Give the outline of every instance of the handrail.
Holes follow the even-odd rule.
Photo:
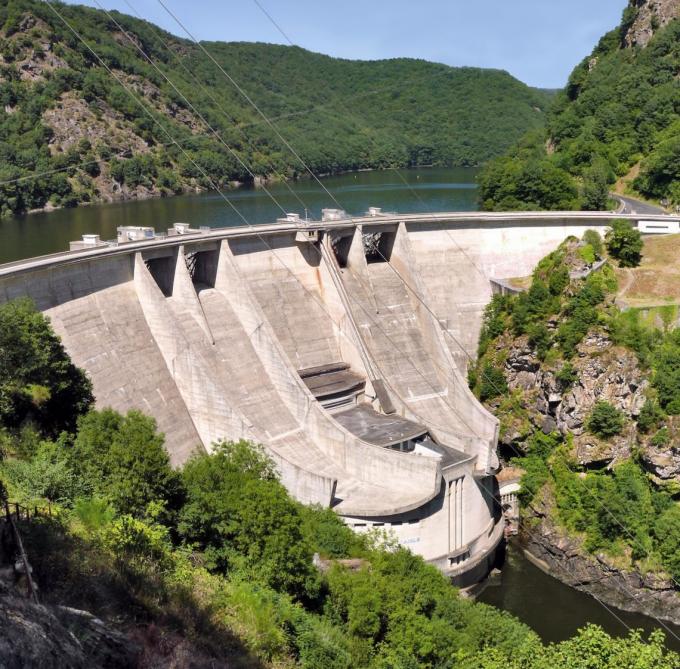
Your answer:
[[[4,503],[5,507],[6,518],[12,529],[22,562],[27,581],[28,594],[35,604],[39,604],[37,589],[33,581],[32,574],[32,569],[28,561],[28,558],[24,548],[22,540],[11,511],[9,503],[6,499]],[[26,508],[15,502],[16,515],[20,520],[20,512],[21,508]],[[30,513],[27,508],[27,513]],[[37,514],[37,506],[36,511]]]

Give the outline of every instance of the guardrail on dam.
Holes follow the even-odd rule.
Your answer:
[[[536,262],[570,235],[580,236],[589,228],[604,230],[616,215],[599,213],[457,214],[381,215],[316,222],[285,220],[273,225],[194,232],[114,246],[99,246],[0,266],[0,302],[28,295],[49,318],[75,363],[88,371],[98,403],[124,412],[135,407],[155,416],[174,464],[222,439],[247,439],[264,444],[280,470],[283,483],[300,501],[332,506],[357,532],[377,526],[393,531],[401,542],[464,584],[486,573],[503,532],[495,475],[498,422],[470,393],[465,378],[467,357],[474,355],[483,309],[491,295],[491,280],[530,274]]]

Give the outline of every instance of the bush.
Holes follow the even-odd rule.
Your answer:
[[[666,446],[670,441],[670,435],[668,429],[665,427],[659,429],[656,434],[652,437],[651,442],[653,446],[658,448]]]
[[[590,229],[584,233],[583,237],[583,241],[587,244],[591,246],[595,255],[598,259],[602,257],[603,249],[603,244],[602,239],[598,231]]]
[[[503,371],[488,361],[482,369],[480,384],[480,401],[486,401],[507,393],[508,389],[507,382]]]
[[[571,386],[578,378],[578,373],[570,361],[566,361],[556,373],[555,376],[560,385],[565,389]]]
[[[607,401],[598,401],[595,405],[586,422],[586,428],[593,434],[604,439],[620,434],[623,428],[625,418],[623,414]]]
[[[617,219],[612,222],[612,227],[606,236],[606,244],[610,255],[619,261],[619,265],[623,267],[635,267],[640,263],[643,244],[640,232],[636,229],[632,228],[629,222],[624,219]]]
[[[653,428],[659,426],[664,417],[664,414],[661,410],[656,402],[650,399],[647,399],[641,409],[637,421],[638,430],[643,433],[647,433]]]
[[[564,290],[569,284],[569,271],[565,266],[561,266],[551,273],[549,279],[549,289],[552,295],[558,296],[562,294]]]

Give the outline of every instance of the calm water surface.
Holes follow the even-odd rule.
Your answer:
[[[0,263],[66,250],[70,241],[78,239],[85,233],[99,233],[104,240],[116,237],[116,227],[122,225],[138,225],[151,226],[163,232],[175,222],[187,222],[194,226],[224,227],[244,224],[242,220],[218,193],[201,194],[83,207],[28,215],[0,222]],[[369,206],[378,206],[387,211],[411,212],[420,211],[471,211],[477,209],[477,193],[474,181],[476,169],[415,168],[406,170],[351,173],[323,179],[323,184],[347,212],[353,215],[364,214]],[[285,210],[305,215],[305,207],[310,218],[318,218],[322,208],[337,206],[316,182],[311,179],[288,183],[295,197],[285,184],[273,184],[267,188]],[[282,215],[281,210],[261,188],[244,188],[228,191],[224,194],[250,224],[269,224]],[[408,186],[401,180],[400,175],[406,180]]]
[[[0,222],[0,263],[68,249],[68,241],[79,239],[83,233],[98,233],[105,239],[113,238],[118,225],[147,225],[163,231],[175,222],[188,222],[193,226],[223,227],[243,224],[242,220],[216,192],[206,194],[93,206],[29,215]],[[546,641],[564,640],[589,622],[597,623],[613,634],[626,634],[626,629],[592,597],[574,590],[545,574],[525,559],[520,552],[511,548],[503,570],[501,584],[488,587],[478,599],[511,612],[530,626]],[[354,173],[323,179],[324,185],[351,215],[364,214],[369,206],[379,206],[388,211],[410,212],[423,211],[472,211],[477,209],[477,194],[474,182],[476,171],[472,169],[419,168],[399,171],[409,185],[407,187],[394,171]],[[304,207],[311,218],[318,218],[322,208],[336,206],[317,183],[306,180],[288,184],[303,204],[281,183],[268,188],[285,210],[305,214]],[[252,225],[272,223],[282,212],[261,189],[245,188],[226,192],[230,201]],[[659,626],[656,622],[644,616],[615,611],[630,627],[641,627],[648,631]],[[680,649],[680,643],[667,634],[669,646]],[[678,628],[673,631],[680,637]]]
[[[500,584],[487,586],[477,599],[513,614],[537,632],[545,642],[558,642],[573,636],[577,630],[589,622],[600,626],[613,636],[626,636],[629,632],[627,626],[633,629],[644,629],[645,635],[655,629],[661,629],[665,634],[668,647],[680,652],[680,627],[665,623],[670,630],[666,629],[655,620],[646,616],[608,607],[622,620],[623,624],[593,597],[570,587],[542,571],[528,560],[518,548],[511,544],[508,549],[507,556],[500,579]]]

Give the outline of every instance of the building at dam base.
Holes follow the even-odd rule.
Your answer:
[[[245,438],[264,445],[276,463],[283,483],[302,502],[331,506],[358,532],[381,527],[463,585],[485,576],[504,531],[496,478],[498,422],[470,393],[465,378],[467,358],[475,352],[484,307],[491,297],[492,281],[530,273],[536,262],[566,238],[592,228],[603,230],[611,220],[605,216],[432,215],[384,216],[380,214],[358,219],[338,218],[311,224],[293,220],[270,226],[197,231],[112,246],[80,245],[72,252],[0,267],[0,301],[28,295],[49,318],[74,362],[90,374],[98,405],[125,411],[135,407],[155,417],[173,462],[179,465],[198,449],[210,450],[215,441]]]

